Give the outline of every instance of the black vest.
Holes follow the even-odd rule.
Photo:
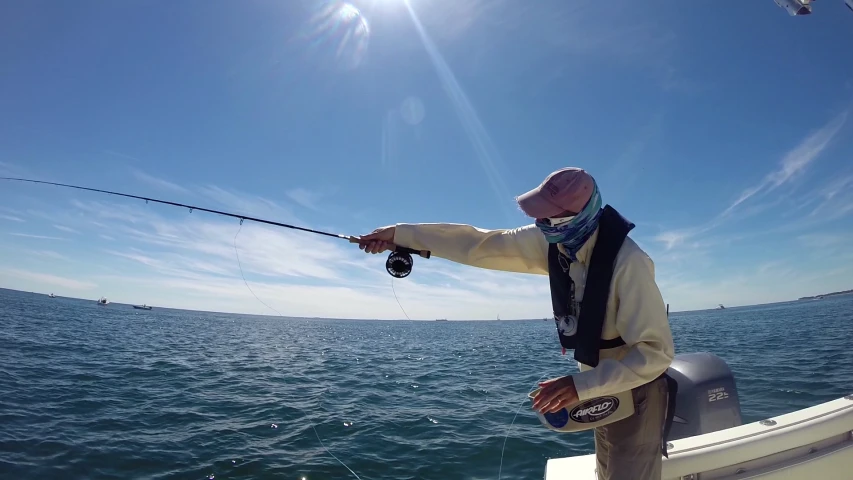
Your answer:
[[[560,343],[566,349],[574,349],[574,358],[579,362],[595,368],[599,362],[599,351],[603,349],[615,348],[626,344],[621,336],[611,339],[601,339],[602,332],[616,257],[628,234],[635,225],[624,218],[612,206],[606,205],[599,219],[598,235],[588,266],[583,300],[579,308],[579,316],[574,307],[574,283],[569,274],[570,266],[569,259],[559,251],[556,244],[549,245],[548,259],[550,284],[552,303]],[[661,449],[664,456],[668,458],[667,442],[674,416],[678,385],[674,379],[665,372],[660,376],[665,378],[668,386],[668,400]],[[560,319],[578,315],[574,322],[576,328],[574,335],[564,335],[559,328]]]
[[[569,259],[559,251],[556,244],[549,245],[548,257],[550,286],[553,309],[560,343],[566,349],[574,349],[574,359],[593,368],[599,364],[599,350],[618,347],[625,344],[621,337],[610,339],[601,339],[602,332],[616,257],[629,232],[635,225],[624,218],[612,206],[606,205],[599,219],[598,234],[587,269],[587,277],[584,290],[584,297],[579,307],[579,316],[575,308],[574,283],[569,274],[570,266]],[[572,334],[564,334],[559,327],[561,319],[576,326]]]

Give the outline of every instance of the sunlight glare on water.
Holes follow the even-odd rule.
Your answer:
[[[324,61],[330,60],[334,66],[349,70],[357,68],[363,60],[367,52],[370,33],[369,24],[358,8],[347,2],[332,2],[312,17],[309,23],[309,32],[306,36],[309,41],[309,50],[312,56],[317,56]]]

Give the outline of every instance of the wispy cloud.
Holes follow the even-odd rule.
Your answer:
[[[710,84],[695,79],[691,79],[687,77],[677,68],[672,63],[668,63],[659,71],[661,86],[664,91],[689,94],[693,94],[708,90],[712,88]]]
[[[338,280],[342,278],[342,274],[329,259],[341,259],[341,245],[321,239],[310,238],[303,234],[286,230],[275,230],[251,224],[245,224],[237,237],[236,242],[244,272],[248,274],[276,277],[312,278],[327,280]],[[234,247],[234,238],[240,226],[221,222],[196,221],[181,225],[163,221],[150,225],[154,233],[135,232],[136,239],[156,247],[179,251],[169,255],[160,255],[167,262],[163,264],[149,262],[149,266],[156,267],[163,271],[168,270],[199,271],[198,264],[186,254],[199,254],[218,263],[214,266],[203,270],[232,274],[237,274],[237,259]]]
[[[512,32],[514,38],[528,37],[535,50],[527,51],[529,59],[538,59],[547,52],[553,56],[554,48],[564,54],[600,59],[634,68],[637,73],[647,76],[667,92],[694,93],[706,88],[703,80],[687,78],[678,66],[677,56],[681,53],[680,39],[674,31],[661,24],[658,17],[649,13],[642,3],[620,3],[618,7],[608,2],[596,2],[552,4],[543,4],[535,2],[504,2],[500,8],[491,8],[491,13],[497,18],[493,21],[500,27],[522,32]],[[583,61],[558,62],[551,68],[559,73],[545,70],[544,75],[553,78],[564,77],[563,82],[582,71],[584,67]],[[492,54],[502,56],[506,53],[493,46]],[[489,0],[489,7],[493,6],[495,0]],[[543,67],[537,62],[537,71]]]
[[[93,201],[83,201],[74,199],[70,203],[70,205],[84,214],[82,220],[86,222],[90,225],[94,225],[105,229],[113,229],[115,222],[130,223],[146,223],[160,218],[149,205],[134,203],[116,203]]]
[[[234,247],[234,238],[238,231],[237,246],[244,269],[258,275],[319,278],[329,280],[339,278],[340,274],[332,267],[329,258],[341,258],[343,241],[331,241],[304,233],[287,230],[269,228],[250,223],[241,226],[235,221],[220,221],[208,215],[188,218],[182,223],[170,221],[150,211],[145,211],[130,205],[113,205],[96,202],[78,202],[73,204],[103,222],[110,221],[112,225],[110,233],[112,237],[120,234],[132,238],[135,245],[148,244],[147,248],[167,249],[169,253],[159,254],[160,261],[152,261],[149,255],[144,258],[137,255],[128,258],[145,263],[150,267],[165,269],[171,272],[175,269],[192,270],[191,259],[187,254],[203,255],[226,263],[227,269],[217,267],[214,271],[234,273],[237,265]],[[258,203],[251,201],[234,201],[239,197],[228,194],[228,201],[257,209]],[[263,201],[260,205],[276,209],[275,203]]]
[[[811,194],[812,198],[820,202],[809,214],[810,218],[821,217],[827,220],[831,220],[844,216],[853,211],[853,175],[848,175],[833,179],[827,184]]]
[[[55,240],[67,240],[67,239],[59,237],[40,235],[29,234],[23,233],[9,233],[9,235],[20,237],[36,239]]]
[[[62,225],[60,225],[54,224],[53,227],[61,231],[69,233],[79,234],[80,232],[72,228]]]
[[[18,217],[10,215],[8,215],[0,213],[0,219],[17,222],[24,222],[24,220]]]
[[[779,259],[766,262],[759,264],[756,270],[758,274],[766,274],[783,270],[787,272],[793,273],[791,264],[790,260],[786,259]]]
[[[396,319],[404,317],[391,288],[391,279],[384,270],[385,255],[367,255],[346,242],[247,222],[241,227],[238,222],[207,214],[186,215],[178,221],[170,221],[169,212],[133,203],[74,200],[66,217],[80,222],[62,225],[88,234],[94,221],[103,229],[95,239],[114,239],[109,245],[96,242],[74,244],[74,252],[42,250],[38,255],[28,251],[26,256],[58,259],[62,256],[72,259],[82,253],[102,256],[98,266],[84,264],[76,274],[79,280],[99,285],[99,293],[117,301],[137,302],[136,294],[155,299],[161,305],[185,308],[270,314],[245,288],[240,269],[253,290],[267,303],[287,315]],[[409,278],[394,281],[394,289],[407,314],[414,319],[451,318],[527,318],[547,315],[547,278],[487,271],[461,266],[437,258],[429,261],[416,259],[415,271]],[[288,211],[270,200],[211,188],[207,192],[230,204],[253,210]],[[42,264],[31,264],[35,273],[51,275]],[[238,266],[234,239],[239,230],[235,245],[241,261]],[[543,308],[530,308],[531,299]]]
[[[728,215],[737,207],[754,196],[759,194],[766,195],[781,186],[793,180],[821,155],[845,124],[848,115],[846,111],[837,116],[821,128],[811,134],[792,150],[787,153],[781,160],[779,168],[766,175],[761,182],[746,189],[739,196],[722,214],[724,216]]]
[[[640,162],[648,161],[647,149],[655,141],[663,136],[664,118],[663,113],[655,112],[646,122],[642,124],[607,171],[609,182],[615,190],[622,190],[634,183],[641,173],[642,168],[638,168]]]
[[[27,250],[27,253],[34,256],[52,259],[53,260],[61,260],[66,261],[70,259],[68,257],[57,252],[49,250]]]
[[[75,273],[76,280],[98,286],[98,294],[119,302],[138,302],[141,295],[148,303],[181,308],[271,314],[245,287],[235,254],[234,237],[238,230],[237,246],[244,276],[260,299],[286,315],[390,319],[405,318],[393,292],[412,319],[449,318],[453,319],[540,318],[549,315],[548,284],[545,276],[509,274],[462,266],[437,258],[431,260],[415,259],[415,270],[409,278],[392,281],[384,270],[385,255],[367,255],[345,242],[246,222],[241,228],[238,222],[203,213],[181,216],[179,221],[170,220],[169,210],[154,209],[139,203],[74,201],[67,218],[79,221],[69,226],[89,233],[93,221],[101,225],[98,238],[115,240],[109,244],[95,242],[75,243],[73,253],[53,248],[59,256],[74,258],[77,254],[100,255],[99,266],[83,265]],[[795,287],[779,289],[772,280],[791,273],[788,260],[765,259],[727,271],[724,280],[711,275],[719,262],[716,248],[728,241],[725,235],[684,238],[678,235],[667,239],[686,248],[654,256],[663,294],[681,309],[724,302],[728,305],[789,298],[797,293]],[[234,205],[257,210],[287,211],[267,199],[212,188],[209,192]],[[840,275],[816,282],[811,288],[836,288]],[[14,266],[18,270],[47,275],[55,273],[36,262],[34,270]],[[59,259],[47,250],[37,256]],[[703,269],[702,279],[689,273]]]
[[[848,113],[844,112],[809,134],[782,157],[776,167],[764,175],[760,181],[744,189],[739,196],[718,214],[699,225],[667,229],[655,235],[649,251],[656,262],[658,282],[665,297],[694,308],[703,304],[710,307],[719,302],[734,305],[764,303],[794,299],[800,296],[842,289],[853,280],[849,268],[833,270],[828,268],[853,257],[853,240],[845,232],[819,232],[819,228],[830,219],[850,214],[853,210],[853,176],[849,173],[835,176],[819,187],[806,193],[793,194],[803,181],[803,177],[826,152],[846,124]],[[738,242],[759,238],[769,241],[767,249],[752,252],[750,259],[734,262],[720,262],[744,254],[730,248]],[[736,229],[732,226],[748,218],[753,219],[760,213],[763,219],[748,228]],[[801,280],[809,275],[808,287],[803,291],[804,280],[792,284],[778,280],[795,276]],[[794,269],[790,258],[799,258],[809,264]],[[764,254],[774,251],[779,258],[769,260]],[[773,212],[774,208],[784,215],[779,216]],[[798,236],[804,231],[815,232]],[[790,221],[794,215],[798,221]]]
[[[25,170],[20,166],[10,162],[0,161],[0,175],[7,176],[22,176],[25,174]]]
[[[814,233],[797,236],[797,238],[803,245],[815,248],[823,248],[843,244],[853,244],[853,235],[849,234],[829,233]]]
[[[831,266],[836,266],[846,268],[848,272],[853,272],[853,266],[850,262],[853,257],[853,232],[824,231],[806,234],[795,237],[802,251],[802,256],[810,261],[819,262],[828,261]]]
[[[426,283],[425,279],[432,276],[429,264],[423,263],[415,274],[405,279],[392,281],[380,268],[374,268],[372,273],[343,282],[301,283],[283,283],[270,278],[249,280],[252,291],[266,303],[287,316],[386,319],[401,319],[407,316],[413,319],[494,319],[498,314],[503,318],[540,318],[548,315],[547,279],[543,277],[491,272],[442,263],[441,268],[455,271],[441,284]],[[105,283],[117,282],[181,293],[171,299],[170,305],[182,308],[199,308],[223,311],[237,311],[270,315],[271,311],[257,301],[245,286],[239,276],[202,275],[180,276],[158,274],[153,276],[115,277],[97,277]],[[371,262],[379,267],[383,260],[370,255]]]
[[[161,190],[165,190],[178,193],[188,193],[187,189],[181,186],[163,179],[147,174],[137,169],[133,169],[133,175],[139,180]]]
[[[719,302],[728,306],[751,305],[794,300],[802,296],[813,295],[850,288],[850,282],[853,278],[849,266],[834,268],[813,268],[806,262],[791,263],[790,257],[786,256],[770,260],[740,264],[730,264],[722,271],[704,271],[700,277],[683,271],[677,275],[665,275],[657,281],[664,296],[676,311],[715,307]],[[792,278],[797,278],[796,282],[788,281]]]
[[[131,169],[135,178],[158,189],[183,194],[196,194],[206,197],[226,206],[237,209],[239,213],[252,214],[273,214],[282,215],[291,221],[295,218],[289,209],[270,200],[263,198],[244,194],[239,192],[226,190],[217,186],[210,185],[202,187],[188,188],[167,180],[149,174],[137,169]],[[319,210],[319,201],[329,193],[298,187],[287,190],[285,194],[290,200],[303,207],[313,210]]]
[[[87,281],[82,281],[55,275],[8,268],[4,268],[0,270],[3,275],[0,278],[7,278],[10,280],[22,281],[21,280],[38,282],[44,284],[61,287],[69,290],[82,291],[91,290],[97,287],[97,284]],[[7,281],[8,286],[15,286],[15,284],[10,285]]]
[[[129,160],[136,161],[142,161],[138,158],[134,157],[134,156],[119,152],[111,150],[103,150],[103,153],[112,156]]]
[[[323,196],[321,193],[302,188],[297,188],[290,190],[286,193],[289,198],[298,204],[306,208],[314,210],[319,210],[318,203]]]
[[[210,185],[198,188],[198,192],[202,195],[222,205],[235,213],[257,216],[288,223],[301,223],[299,217],[294,214],[292,210],[273,201],[259,196],[247,194],[240,192],[226,190],[217,186]]]
[[[766,174],[760,182],[743,190],[736,200],[718,215],[698,226],[664,230],[653,238],[667,250],[680,246],[685,246],[689,240],[735,220],[752,216],[780,204],[787,197],[787,194],[758,205],[746,205],[750,199],[766,196],[784,185],[792,183],[799,178],[809,166],[817,160],[845,125],[848,115],[847,110],[835,117],[822,127],[810,134],[782,157],[777,168]],[[824,192],[833,199],[847,184],[835,183]],[[850,211],[853,211],[853,198],[851,198]]]
[[[677,245],[681,245],[688,239],[695,235],[697,231],[696,229],[687,229],[683,230],[673,230],[661,232],[654,237],[655,240],[663,244],[667,250],[671,249]]]

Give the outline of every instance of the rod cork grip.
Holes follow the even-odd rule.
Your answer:
[[[400,246],[394,245],[393,251],[404,253],[407,253],[420,256],[420,257],[428,259],[431,258],[431,250],[418,250]],[[359,244],[363,241],[360,237],[351,236],[347,237],[347,238],[350,243],[355,243]]]

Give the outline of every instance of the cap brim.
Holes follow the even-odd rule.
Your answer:
[[[548,200],[546,196],[539,188],[536,188],[520,196],[516,199],[520,209],[528,216],[534,218],[547,218],[557,216],[563,212],[563,209]]]

